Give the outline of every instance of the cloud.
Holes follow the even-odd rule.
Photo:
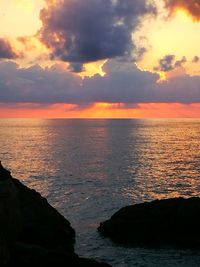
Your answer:
[[[19,56],[14,50],[9,42],[9,41],[6,40],[2,38],[0,38],[0,59],[13,59],[19,57]]]
[[[56,65],[50,68],[43,69],[38,65],[33,66],[27,69],[19,68],[18,65],[12,62],[0,62],[0,102],[5,102],[10,103],[14,102],[19,103],[27,103],[25,102],[34,103],[59,103],[70,102],[74,99],[73,95],[77,93],[77,88],[80,88],[81,78],[69,72],[65,71],[61,71]]]
[[[79,73],[84,71],[85,70],[82,64],[78,62],[74,62],[69,65],[69,70],[72,72]]]
[[[142,71],[128,63],[119,65],[115,61],[111,60],[105,65],[104,70],[108,74],[104,77],[95,76],[89,79],[87,78],[84,83],[86,90],[89,90],[88,94],[91,100],[96,102],[123,103],[129,104],[130,103],[196,103],[200,102],[200,76],[192,76],[185,74],[175,77],[173,77],[169,80],[158,84],[159,75],[146,71]]]
[[[181,8],[186,10],[195,20],[200,20],[200,1],[198,0],[165,0],[166,4],[166,6],[171,12],[175,12],[174,11]]]
[[[168,72],[173,70],[177,68],[183,67],[183,66],[187,61],[186,57],[184,55],[181,60],[176,60],[176,59],[175,55],[167,55],[165,56],[161,59],[159,61],[159,65],[155,67],[154,68],[155,71],[159,71]]]
[[[79,108],[83,109],[89,105],[96,103],[120,103],[126,105],[141,103],[200,103],[200,76],[195,76],[183,75],[178,77],[174,77],[167,81],[160,83],[156,83],[159,78],[157,74],[146,71],[140,71],[137,67],[130,63],[122,63],[115,60],[109,60],[104,66],[105,76],[103,77],[97,74],[95,76],[82,79],[76,74],[62,70],[56,65],[50,68],[43,69],[37,65],[27,69],[19,68],[15,63],[9,62],[0,62],[0,103],[32,103],[44,105],[58,103],[75,104]]]
[[[200,58],[198,56],[194,56],[193,60],[191,61],[194,63],[198,63],[200,60]]]
[[[81,64],[106,59],[120,57],[127,58],[131,57],[131,53],[135,46],[132,40],[132,32],[137,29],[144,15],[156,13],[156,8],[146,0],[101,0],[69,0],[65,1],[55,1],[55,5],[50,1],[46,1],[47,7],[42,10],[40,15],[43,25],[39,33],[41,40],[51,49],[51,59],[59,59],[63,61],[72,62],[72,70],[75,65],[73,64],[79,64],[79,72],[81,69]],[[143,50],[142,48],[138,50],[140,57]]]
[[[176,61],[174,65],[175,68],[182,67],[183,67],[183,65],[187,62],[187,58],[184,56],[183,55],[182,59]]]
[[[161,59],[159,61],[159,66],[155,67],[154,70],[158,71],[162,71],[167,72],[173,70],[174,66],[173,65],[174,59],[175,61],[175,56],[173,55],[167,55],[165,56]]]

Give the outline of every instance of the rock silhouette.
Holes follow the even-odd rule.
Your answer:
[[[68,221],[50,205],[48,203],[46,199],[42,197],[39,193],[25,186],[18,180],[13,178],[8,170],[4,169],[0,162],[0,266],[42,266],[56,266],[60,267],[64,266],[75,267],[108,267],[108,264],[100,263],[93,260],[78,257],[74,252],[75,232]]]
[[[0,262],[1,264],[5,264],[10,261],[9,260],[10,255],[9,254],[9,248],[12,243],[17,240],[17,235],[21,228],[21,214],[19,206],[19,201],[17,191],[15,187],[11,178],[10,172],[4,169],[0,161]]]
[[[123,208],[116,213],[108,220],[100,224],[98,229],[104,236],[109,237],[114,241],[125,245],[142,246],[167,246],[169,245],[187,248],[200,248],[200,198],[196,197],[187,199],[181,198],[177,198],[162,200],[158,200],[134,205]]]

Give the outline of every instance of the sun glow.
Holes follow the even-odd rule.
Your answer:
[[[35,34],[41,26],[41,22],[39,18],[39,14],[41,9],[44,5],[44,1],[42,0],[33,0],[35,1],[29,0],[1,0],[0,3],[1,8],[0,15],[1,19],[0,36],[2,37],[7,36],[12,37],[27,36],[31,36]]]
[[[90,63],[86,64],[85,63],[84,70],[82,73],[80,73],[81,78],[82,77],[91,77],[95,75],[96,74],[98,74],[102,76],[105,76],[106,73],[103,70],[103,66],[106,62],[106,60],[101,60],[99,61]]]
[[[176,11],[175,10],[177,16],[184,20],[191,20],[192,18],[192,17],[189,12],[182,8],[177,8]]]
[[[12,45],[14,46],[15,50],[22,54],[22,57],[19,57],[16,61],[20,66],[21,67],[29,67],[38,64],[42,67],[50,66],[56,63],[49,60],[49,51],[47,47],[39,41],[39,39],[35,36],[31,36],[29,37],[24,37],[12,38]]]
[[[188,59],[184,66],[186,73],[193,75],[199,73],[200,75],[199,64],[193,64],[192,61],[195,56],[200,56],[200,49],[198,45],[193,45],[199,43],[200,41],[199,31],[200,27],[200,21],[195,21],[193,18],[186,10],[179,7],[173,15],[173,16],[167,19],[162,18],[167,16],[167,14],[163,14],[158,17],[156,21],[152,19],[145,22],[143,26],[135,35],[136,40],[138,41],[140,36],[146,35],[146,39],[148,40],[148,46],[149,48],[142,59],[138,64],[142,69],[153,71],[155,66],[158,64],[158,60],[162,58],[167,55],[175,55],[177,60],[179,60],[184,56]]]
[[[106,119],[111,118],[173,118],[194,118],[192,117],[200,118],[200,104],[190,104],[168,103],[142,103],[128,107],[122,103],[115,104],[109,103],[96,103],[82,109],[78,108],[76,104],[55,104],[49,105],[29,104],[19,104],[12,106],[8,107],[5,105],[0,105],[0,117],[2,118],[6,117],[15,118],[77,118],[96,118],[100,119],[102,118]]]
[[[20,8],[24,11],[28,13],[30,13],[34,10],[34,6],[33,2],[32,2],[29,0],[15,0],[13,1],[17,4],[15,5]]]

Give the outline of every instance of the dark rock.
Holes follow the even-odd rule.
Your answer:
[[[12,178],[9,171],[5,170],[2,166],[0,161],[0,265],[1,265],[8,262],[10,257],[9,252],[9,247],[12,243],[16,241],[18,235],[21,229],[21,221],[22,221],[19,201],[18,194],[17,190],[12,181]]]
[[[47,267],[51,266],[60,267],[109,267],[111,266],[105,263],[98,263],[97,261],[78,257],[75,253],[70,255],[66,253],[53,250],[46,249],[42,247],[24,244],[16,243],[14,247],[11,250],[11,261],[10,261],[8,266],[11,267],[19,266],[22,267],[28,267],[26,266],[33,267],[37,266],[42,267]]]
[[[3,167],[1,161],[0,162],[0,181],[9,180],[7,179],[12,178],[11,176],[11,172]]]
[[[40,194],[24,185],[18,180],[13,178],[8,170],[4,169],[0,161],[0,266],[8,266],[13,267],[18,266],[22,267],[25,266],[39,266],[44,267],[48,266],[69,267],[106,267],[110,265],[101,263],[88,259],[79,258],[74,252],[75,231],[67,220],[43,198]]]
[[[16,188],[18,192],[22,217],[23,218],[22,225],[22,229],[21,233],[18,238],[18,241],[25,244],[25,243],[34,245],[41,246],[47,249],[56,249],[60,251],[67,251],[72,254],[73,250],[75,232],[68,221],[50,205],[48,204],[47,200],[34,190],[31,190],[16,179],[11,179]]]
[[[130,206],[123,208],[116,213],[107,221],[100,224],[98,231],[107,237],[109,237],[114,241],[125,245],[142,246],[164,246],[169,245],[188,248],[200,248],[200,198],[195,197],[187,199],[178,198],[162,200],[158,200]]]

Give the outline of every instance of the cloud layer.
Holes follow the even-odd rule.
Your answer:
[[[43,105],[57,103],[64,103],[75,104],[80,107],[84,107],[93,103],[103,103],[101,102],[114,103],[134,104],[141,103],[196,103],[200,102],[200,77],[196,76],[192,77],[185,74],[178,77],[174,77],[167,81],[161,83],[157,83],[159,76],[150,72],[140,70],[129,63],[123,64],[114,60],[109,60],[104,67],[107,74],[103,77],[99,75],[82,79],[75,74],[62,70],[56,66],[49,68],[43,69],[37,66],[26,69],[20,69],[16,64],[9,62],[0,62],[0,103],[39,103]]]
[[[146,0],[86,0],[82,1],[78,0],[69,0],[67,1],[57,1],[54,6],[51,1],[47,1],[47,7],[41,11],[41,18],[43,25],[39,35],[41,39],[51,50],[51,57],[72,63],[72,69],[74,65],[76,71],[81,69],[80,63],[82,64],[99,60],[118,57],[130,58],[134,45],[132,39],[132,32],[138,27],[143,16],[147,14],[155,14],[156,8]]]

